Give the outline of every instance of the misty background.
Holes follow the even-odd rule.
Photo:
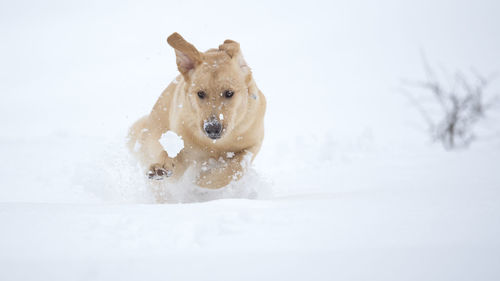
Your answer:
[[[0,1],[0,259],[2,280],[108,280],[179,279],[253,280],[257,279],[318,280],[499,280],[500,178],[497,170],[500,159],[500,111],[497,106],[477,125],[477,139],[466,149],[446,151],[440,143],[432,143],[425,122],[406,93],[431,102],[423,90],[405,85],[405,81],[426,81],[423,55],[439,73],[474,70],[486,75],[500,73],[500,2],[496,1],[160,1],[19,1]],[[238,41],[257,83],[267,99],[264,143],[247,177],[232,188],[211,192],[173,187],[172,200],[178,203],[208,201],[195,204],[151,204],[146,182],[123,146],[128,129],[135,120],[148,113],[162,92],[178,73],[173,49],[166,43],[166,37],[176,31],[201,51],[216,47],[226,39]],[[500,79],[492,79],[484,95],[500,95]],[[441,81],[448,86],[453,78],[444,76]],[[259,200],[248,200],[250,190]]]

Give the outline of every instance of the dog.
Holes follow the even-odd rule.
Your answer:
[[[168,44],[174,48],[179,75],[168,86],[160,96],[149,115],[143,117],[133,124],[129,132],[128,148],[137,159],[145,171],[145,175],[151,180],[177,180],[182,177],[188,168],[195,170],[193,182],[200,187],[212,189],[220,188],[240,179],[248,166],[255,158],[261,147],[264,136],[264,117],[266,109],[266,99],[257,86],[251,71],[240,50],[240,44],[232,40],[226,40],[216,49],[210,49],[203,54],[176,32],[167,37]],[[184,143],[182,150],[177,155],[169,155],[160,139],[168,131],[173,132],[181,138]]]

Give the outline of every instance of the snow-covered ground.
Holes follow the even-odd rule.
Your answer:
[[[0,97],[0,280],[500,280],[500,145],[498,119],[491,115],[484,125],[489,132],[467,150],[448,152],[428,142],[423,121],[399,89],[401,79],[424,79],[419,53],[422,48],[430,59],[450,69],[473,67],[486,73],[500,70],[499,4],[494,1],[462,2],[436,1],[317,2],[251,2],[236,4],[232,1],[141,1],[136,3],[113,1],[20,1],[0,3]],[[216,46],[229,37],[240,42],[243,51],[268,102],[265,142],[249,174],[240,182],[222,190],[206,191],[182,183],[169,189],[170,204],[155,204],[140,174],[124,148],[126,130],[134,120],[148,112],[163,89],[176,76],[175,57],[164,38],[176,30],[202,50]],[[491,85],[491,93],[500,92],[500,82]]]

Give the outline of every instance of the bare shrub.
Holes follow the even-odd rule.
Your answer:
[[[481,75],[476,71],[472,70],[468,72],[456,71],[452,75],[442,68],[440,77],[435,70],[427,61],[423,55],[423,63],[426,75],[426,80],[413,82],[406,81],[405,84],[415,89],[419,90],[420,93],[418,97],[406,92],[412,103],[418,110],[426,121],[431,139],[435,142],[441,142],[445,149],[450,150],[458,148],[467,148],[476,137],[474,133],[476,127],[486,116],[497,102],[499,97],[493,97],[487,98],[485,94],[486,90],[494,76],[485,77]]]

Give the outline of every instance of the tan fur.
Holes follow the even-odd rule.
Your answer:
[[[130,129],[128,147],[148,173],[154,173],[161,169],[173,171],[172,179],[179,179],[189,167],[194,167],[197,174],[195,181],[198,186],[209,188],[220,188],[241,177],[245,170],[242,163],[245,155],[250,152],[253,160],[261,147],[264,134],[263,122],[266,105],[265,97],[257,87],[250,70],[241,53],[239,43],[228,39],[217,49],[211,49],[204,53],[200,52],[177,33],[173,33],[166,41],[175,49],[178,69],[181,74],[164,90],[149,115],[138,120]],[[169,130],[181,136],[184,141],[184,149],[173,159],[169,157],[158,141],[163,133]],[[224,129],[221,138],[214,141],[204,133],[203,122],[213,116],[219,119]],[[208,170],[203,165],[214,160],[224,164]],[[226,89],[234,92],[233,98],[227,98],[222,94]],[[197,94],[202,89],[206,94],[206,98],[200,99]],[[218,117],[223,113],[223,121]]]

